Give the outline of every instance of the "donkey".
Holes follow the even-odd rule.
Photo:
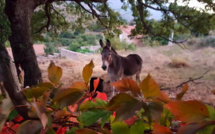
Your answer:
[[[100,38],[100,44],[103,49],[101,53],[102,57],[102,69],[105,70],[107,69],[108,75],[111,82],[114,82],[126,77],[131,77],[131,76],[136,74],[136,81],[140,83],[140,75],[142,67],[142,62],[143,62],[140,56],[136,54],[131,54],[126,57],[123,57],[117,54],[117,53],[111,46],[111,42],[107,39],[106,47]],[[115,94],[113,90],[113,95]]]

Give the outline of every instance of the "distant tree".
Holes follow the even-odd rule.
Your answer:
[[[193,7],[193,8],[188,6],[188,4],[184,6],[179,6],[178,4],[179,0],[175,0],[174,2],[170,2],[170,0],[161,1],[155,0],[144,0],[146,1],[140,0],[135,1],[131,0],[122,0],[124,3],[124,5],[129,4],[131,5],[131,7],[133,14],[134,20],[136,24],[136,29],[132,30],[132,35],[143,34],[151,36],[158,37],[164,39],[168,41],[169,40],[168,38],[172,30],[177,33],[181,33],[181,34],[189,32],[196,35],[202,34],[206,35],[208,34],[210,30],[214,30],[215,28],[215,18],[214,14],[210,14],[206,11],[210,10],[215,11],[215,7],[212,1],[213,0],[197,0],[200,2],[206,4],[205,8],[201,11],[200,11]],[[150,16],[149,9],[159,11],[162,13],[162,18],[158,21],[150,20],[149,17]],[[182,1],[188,3],[192,3],[192,0],[185,0],[187,1]],[[173,40],[174,43],[179,43],[184,41],[179,41]]]

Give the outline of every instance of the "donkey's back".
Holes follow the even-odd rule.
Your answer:
[[[135,74],[139,74],[141,72],[142,66],[142,62],[143,62],[141,57],[139,55],[135,54],[131,54],[126,57],[121,57],[122,64],[124,71],[124,76],[130,76]]]

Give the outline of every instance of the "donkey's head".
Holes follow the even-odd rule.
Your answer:
[[[106,70],[109,65],[112,61],[112,54],[115,53],[116,54],[115,50],[111,48],[111,44],[109,40],[107,38],[107,41],[106,46],[100,38],[100,44],[103,49],[101,53],[102,57],[102,63],[103,61],[102,65],[102,69],[105,70]]]

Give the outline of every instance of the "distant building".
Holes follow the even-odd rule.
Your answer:
[[[45,54],[44,50],[45,46],[44,44],[35,44],[33,45],[36,55],[36,56],[40,56]],[[12,51],[12,49],[11,48],[7,48],[7,50],[11,58],[13,58]]]
[[[127,25],[128,26],[121,26],[120,28],[122,32],[119,36],[120,40],[120,41],[125,40],[126,40],[127,43],[134,43],[138,45],[142,45],[141,40],[143,36],[142,35],[138,35],[131,38],[131,37],[128,36],[131,35],[131,30],[134,29],[135,29],[136,25],[131,26]]]

